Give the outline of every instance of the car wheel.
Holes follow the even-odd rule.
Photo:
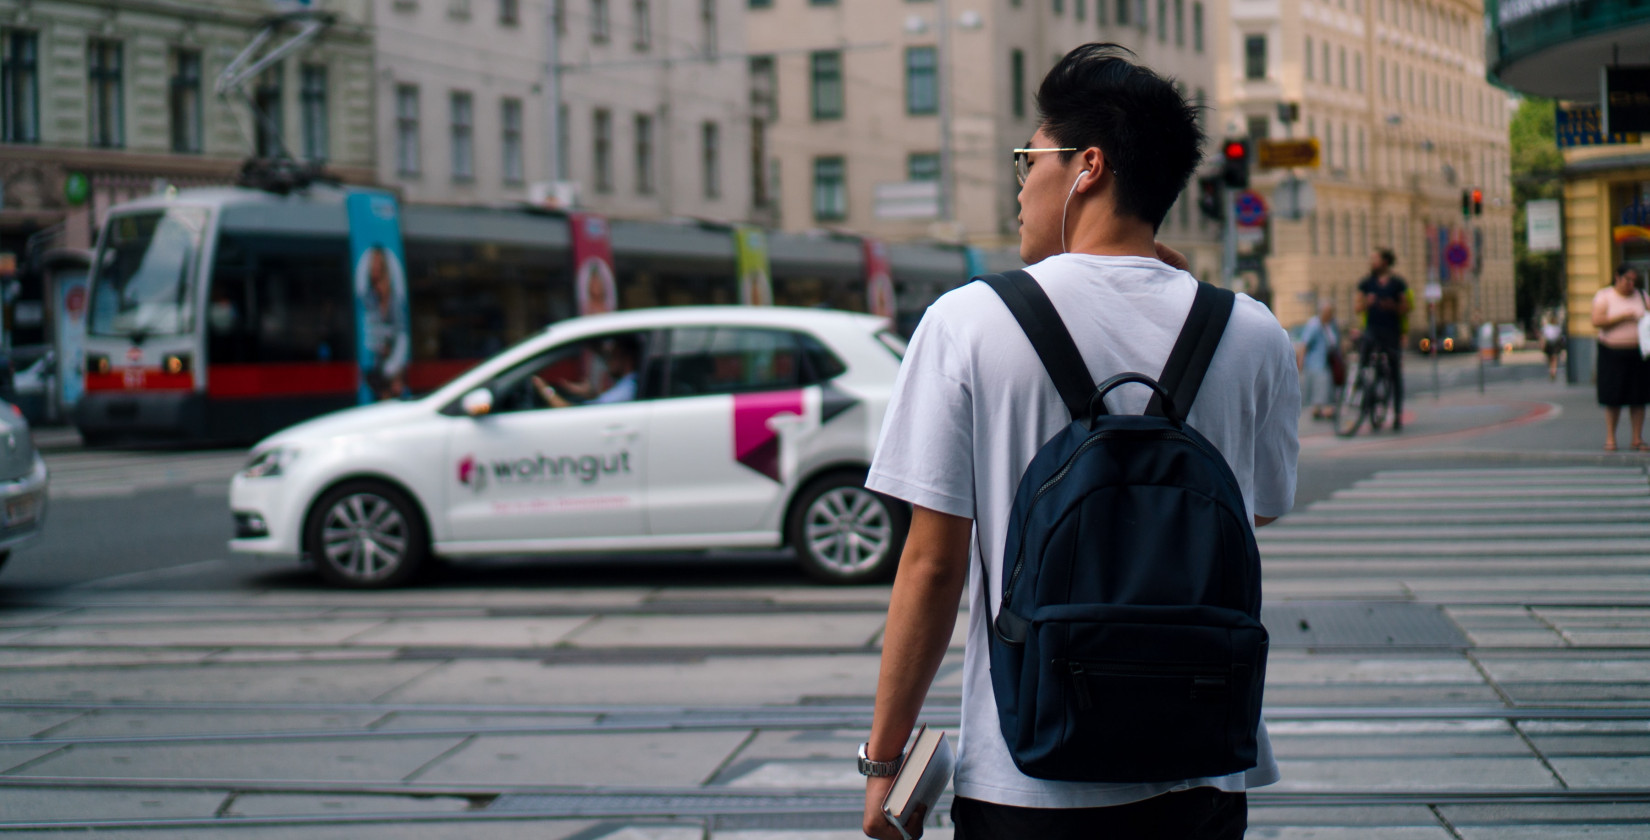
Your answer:
[[[429,554],[428,536],[418,508],[404,493],[380,482],[360,481],[344,483],[323,495],[312,510],[305,527],[306,547],[318,574],[330,584],[361,589],[394,587],[407,583],[422,569]]]
[[[863,475],[840,473],[823,477],[804,489],[793,508],[789,529],[790,543],[804,572],[817,581],[834,584],[854,584],[884,580],[891,577],[897,565],[909,525],[909,512],[905,507],[865,489]]]

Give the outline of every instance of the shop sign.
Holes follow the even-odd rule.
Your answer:
[[[1598,105],[1576,105],[1570,106],[1556,105],[1556,125],[1557,145],[1561,148],[1613,144],[1638,144],[1640,134],[1619,132],[1606,137],[1602,131],[1602,119]]]
[[[1645,131],[1650,130],[1650,66],[1606,66],[1601,69],[1601,102],[1603,106],[1601,130],[1604,134]]]

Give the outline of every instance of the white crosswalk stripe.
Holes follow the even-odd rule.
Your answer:
[[[58,499],[125,497],[143,490],[168,487],[197,487],[204,493],[213,488],[225,489],[236,471],[246,463],[246,452],[233,450],[205,452],[144,452],[89,450],[76,452],[46,453],[44,457],[51,472],[50,495]]]

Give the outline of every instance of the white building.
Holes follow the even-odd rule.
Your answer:
[[[377,163],[379,180],[413,202],[502,205],[535,198],[533,185],[551,181],[573,182],[579,207],[620,217],[690,217],[735,222],[751,217],[750,110],[744,51],[743,0],[375,0]],[[557,33],[558,73],[550,72],[551,28]],[[549,106],[559,88],[559,121],[550,119]]]

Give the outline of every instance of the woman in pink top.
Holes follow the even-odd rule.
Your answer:
[[[1646,404],[1650,402],[1650,366],[1640,354],[1637,323],[1646,313],[1645,294],[1637,288],[1638,276],[1636,269],[1623,265],[1617,269],[1613,285],[1599,291],[1593,299],[1592,322],[1598,330],[1597,394],[1599,403],[1606,408],[1607,432],[1605,451],[1616,451],[1616,432],[1622,406],[1629,407],[1633,450],[1650,450],[1643,437]]]

